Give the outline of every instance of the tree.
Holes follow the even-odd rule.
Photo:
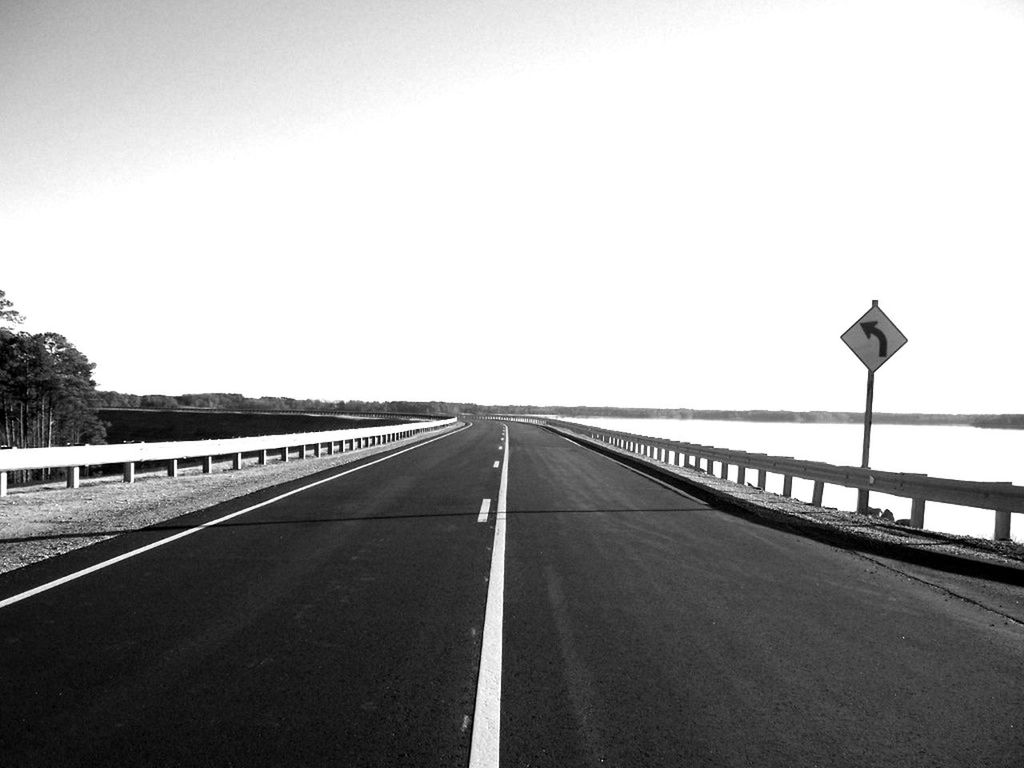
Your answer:
[[[0,328],[21,324],[24,320],[23,316],[13,307],[13,302],[7,298],[4,291],[0,289]]]
[[[0,408],[2,412],[3,444],[25,448],[91,442],[104,442],[106,430],[96,414],[97,396],[92,373],[95,366],[61,334],[50,332],[31,334],[0,326]],[[0,318],[6,325],[21,322],[21,316],[0,290]]]

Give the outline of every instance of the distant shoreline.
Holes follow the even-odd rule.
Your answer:
[[[807,411],[669,409],[613,408],[585,407],[569,408],[555,407],[546,409],[536,409],[532,411],[558,416],[582,418],[623,418],[734,421],[750,422],[793,423],[862,424],[864,417],[863,412]],[[942,414],[920,413],[873,413],[873,424],[932,426],[966,426],[995,429],[1024,429],[1024,414]]]

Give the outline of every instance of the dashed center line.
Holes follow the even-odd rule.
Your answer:
[[[492,468],[497,469],[500,465],[500,461],[495,461]]]
[[[491,500],[485,497],[482,501],[477,520],[478,523],[486,523],[487,521],[490,509],[490,504]]]

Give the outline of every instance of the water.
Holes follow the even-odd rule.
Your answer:
[[[916,426],[875,424],[872,429],[870,466],[877,470],[923,473],[933,476],[966,480],[1010,482],[1024,487],[1024,430],[983,429],[963,426]],[[596,418],[578,418],[571,421],[619,431],[719,447],[860,467],[863,433],[863,426],[850,424],[776,423],[699,420]],[[995,514],[989,510],[927,502],[924,528],[991,539]],[[856,509],[856,490],[826,485],[823,505],[850,510]],[[870,505],[891,510],[896,519],[909,518],[911,500],[872,492]],[[793,495],[804,501],[811,501],[812,482],[794,478]],[[1024,514],[1011,515],[1011,538],[1024,542]],[[782,477],[772,474],[768,478],[767,490],[781,493]]]

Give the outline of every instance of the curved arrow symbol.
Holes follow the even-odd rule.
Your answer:
[[[883,358],[887,356],[887,339],[884,333],[877,328],[877,321],[861,322],[860,325],[867,338],[874,336],[878,338],[879,344],[879,356]]]

